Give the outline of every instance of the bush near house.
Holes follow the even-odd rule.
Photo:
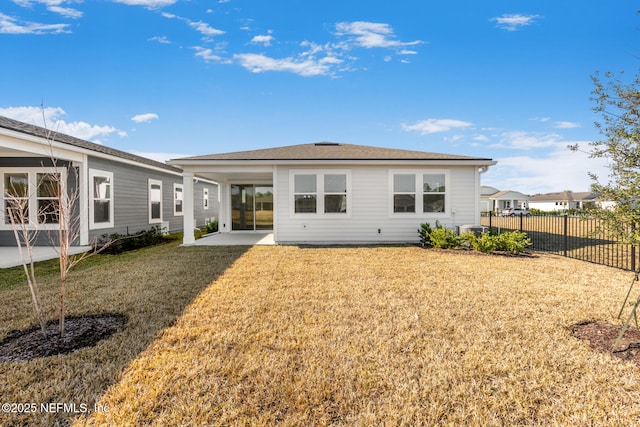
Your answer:
[[[130,233],[124,234],[115,233],[111,234],[103,234],[96,244],[101,253],[114,255],[133,250],[168,242],[172,239],[163,234],[159,227],[154,226],[148,230],[144,230],[131,234]],[[106,245],[108,246],[103,249],[99,249]]]
[[[504,252],[519,255],[525,252],[528,247],[531,246],[531,241],[524,232],[517,231],[505,232],[499,234],[489,231],[477,236],[471,232],[456,236],[454,231],[446,228],[436,221],[435,229],[428,223],[420,224],[418,231],[420,237],[420,241],[423,247],[437,248],[442,249],[472,249],[489,254],[496,252]]]

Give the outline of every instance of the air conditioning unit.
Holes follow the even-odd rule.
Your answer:
[[[165,235],[169,233],[169,229],[170,225],[169,221],[162,221],[160,231],[163,235]]]

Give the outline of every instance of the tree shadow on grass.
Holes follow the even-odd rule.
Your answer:
[[[53,354],[27,361],[12,361],[9,355],[0,366],[0,388],[5,402],[34,403],[38,406],[53,403],[74,403],[88,409],[84,412],[62,410],[51,412],[0,412],[0,425],[68,425],[75,417],[89,415],[91,410],[109,386],[117,382],[128,365],[160,336],[166,328],[172,326],[194,299],[250,248],[249,246],[209,247],[204,246],[178,247],[176,243],[115,255],[99,255],[87,265],[80,264],[69,278],[71,284],[67,298],[67,314],[70,319],[88,314],[96,315],[114,313],[127,318],[128,322],[112,335],[89,347],[81,348],[66,354]],[[29,304],[27,284],[0,291],[0,318],[15,320],[16,326],[31,320],[33,309]],[[44,301],[57,302],[58,292],[53,275],[41,282]],[[12,334],[19,335],[14,326],[13,332],[6,332],[0,336],[1,342]]]

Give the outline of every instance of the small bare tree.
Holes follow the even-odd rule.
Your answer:
[[[79,241],[81,228],[81,217],[87,208],[80,205],[81,186],[78,170],[69,162],[59,162],[54,150],[55,134],[47,128],[43,109],[43,120],[45,124],[45,138],[49,148],[49,158],[51,166],[43,165],[43,172],[37,174],[37,182],[30,183],[28,174],[17,175],[15,185],[5,185],[6,213],[12,226],[31,293],[34,306],[41,328],[46,337],[46,329],[34,267],[33,248],[39,232],[43,227],[46,231],[49,243],[58,252],[60,283],[59,333],[62,338],[65,332],[66,292],[68,275],[71,269],[88,256],[99,253],[110,245],[111,241],[104,242],[98,249],[96,239],[88,244],[93,250],[72,254],[71,247]],[[30,210],[29,203],[36,194],[37,205]],[[30,216],[30,212],[36,212],[35,217]],[[29,258],[24,256],[25,249]]]
[[[29,289],[36,316],[40,325],[42,332],[46,338],[46,326],[42,310],[42,304],[34,266],[33,247],[37,238],[38,230],[29,223],[28,215],[30,194],[29,193],[29,183],[24,181],[24,177],[18,176],[10,176],[5,183],[5,192],[4,196],[6,205],[5,208],[6,220],[11,224]]]

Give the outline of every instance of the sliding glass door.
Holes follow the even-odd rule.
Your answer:
[[[250,184],[235,184],[231,186],[232,230],[247,230],[251,231],[260,230],[273,230],[273,187]]]

